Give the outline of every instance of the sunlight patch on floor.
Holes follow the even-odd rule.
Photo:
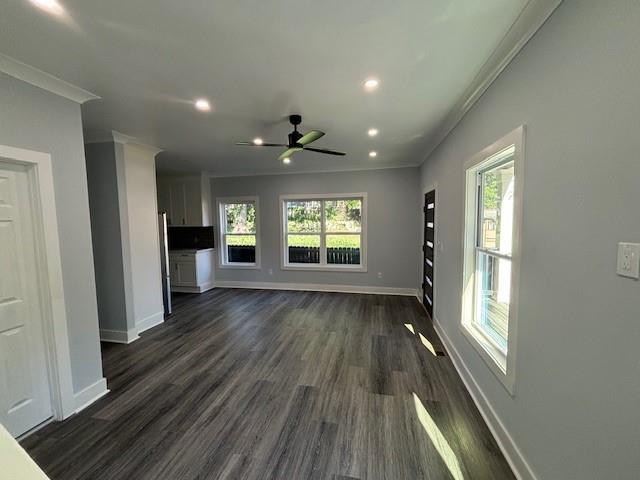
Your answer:
[[[434,446],[440,455],[445,464],[449,470],[454,480],[464,480],[458,459],[449,444],[415,392],[414,391],[413,395],[416,412],[419,420]]]

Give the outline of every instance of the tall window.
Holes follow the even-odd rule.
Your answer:
[[[366,267],[366,194],[345,195],[281,196],[282,220],[283,268],[364,271]]]
[[[222,267],[251,268],[259,268],[259,243],[258,226],[259,222],[258,213],[258,197],[218,198],[220,245],[220,263]]]
[[[517,302],[517,252],[519,248],[519,226],[522,192],[522,127],[479,154],[467,165],[466,208],[463,308],[463,331],[501,379],[507,388],[512,392],[514,379],[512,350],[515,345],[515,322]]]

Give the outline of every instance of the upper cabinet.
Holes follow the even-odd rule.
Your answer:
[[[169,225],[209,226],[213,225],[209,177],[203,174],[198,176],[161,176],[157,177],[158,208],[160,212],[166,212]]]

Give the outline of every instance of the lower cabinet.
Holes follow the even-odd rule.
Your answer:
[[[169,263],[171,288],[171,292],[201,293],[214,288],[214,262],[215,260],[214,249],[206,249],[195,251],[171,251],[169,254]]]

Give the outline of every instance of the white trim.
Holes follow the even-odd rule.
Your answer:
[[[172,292],[183,293],[203,293],[212,289],[215,288],[215,282],[211,281],[194,287],[178,286],[172,286],[171,289]]]
[[[510,395],[515,396],[519,294],[521,251],[521,236],[523,216],[525,154],[525,128],[521,125],[475,155],[464,164],[464,173],[465,196],[462,228],[464,233],[462,245],[463,272],[462,283],[462,315],[460,326],[463,335],[476,350],[488,367],[500,381]],[[513,154],[515,174],[514,209],[511,266],[511,278],[507,348],[506,355],[478,332],[473,320],[475,282],[472,277],[475,275],[476,251],[477,205],[476,177],[477,172],[496,156],[512,146],[516,146]]]
[[[132,329],[127,331],[100,329],[100,341],[103,342],[129,344],[140,338],[138,335],[137,329]]]
[[[100,99],[100,97],[83,89],[43,71],[0,53],[0,72],[3,72],[10,76],[25,82],[49,92],[73,101],[77,103],[82,104],[88,101]]]
[[[435,330],[445,347],[456,370],[484,420],[515,475],[520,480],[537,480],[535,474],[521,451],[497,413],[476,381],[451,340],[435,315],[433,322]]]
[[[103,378],[91,385],[90,385],[74,395],[74,397],[76,408],[74,413],[78,413],[86,408],[110,392],[108,391],[106,378]]]
[[[261,270],[261,256],[260,221],[261,223],[260,213],[259,196],[234,196],[232,197],[216,197],[216,207],[218,223],[218,251],[217,266],[221,269],[238,269]],[[251,263],[241,263],[233,262],[229,263],[226,259],[227,251],[224,240],[225,235],[224,228],[226,219],[221,206],[227,204],[234,203],[253,203],[255,206],[255,226],[256,230],[254,234],[247,235],[254,235],[256,239],[255,252],[255,262]]]
[[[118,143],[124,145],[130,145],[150,152],[154,156],[163,151],[163,150],[157,147],[143,143],[139,141],[134,137],[126,135],[116,131],[112,131],[111,134],[114,143]]]
[[[342,293],[374,294],[381,295],[415,296],[419,295],[415,289],[409,288],[366,286],[337,285],[327,284],[290,283],[272,282],[221,281],[216,281],[216,288],[223,288],[254,289],[277,290],[304,291],[333,292]]]
[[[433,136],[427,149],[422,164],[443,141],[500,75],[527,43],[543,25],[563,0],[529,0],[518,17],[487,60],[455,106],[451,110],[438,130]]]
[[[54,419],[60,420],[69,417],[75,410],[73,386],[64,290],[54,187],[51,159],[50,154],[0,145],[0,158],[4,161],[28,166],[28,174],[34,213],[34,228],[39,292],[43,323]]]
[[[162,310],[146,317],[136,322],[136,326],[137,334],[139,334],[156,326],[164,322],[164,310]]]
[[[280,270],[338,272],[343,273],[366,273],[368,269],[367,265],[368,195],[366,191],[357,193],[336,193],[314,194],[280,194],[279,200],[280,246]],[[286,243],[285,239],[287,234],[285,220],[285,202],[289,200],[316,200],[339,199],[358,199],[362,199],[361,224],[361,231],[355,234],[360,235],[361,241],[360,265],[334,265],[326,263],[325,236],[333,234],[325,232],[324,207],[322,208],[321,231],[310,235],[320,236],[320,264],[292,264],[288,262],[288,252],[285,247]],[[344,232],[346,236],[350,232]]]

